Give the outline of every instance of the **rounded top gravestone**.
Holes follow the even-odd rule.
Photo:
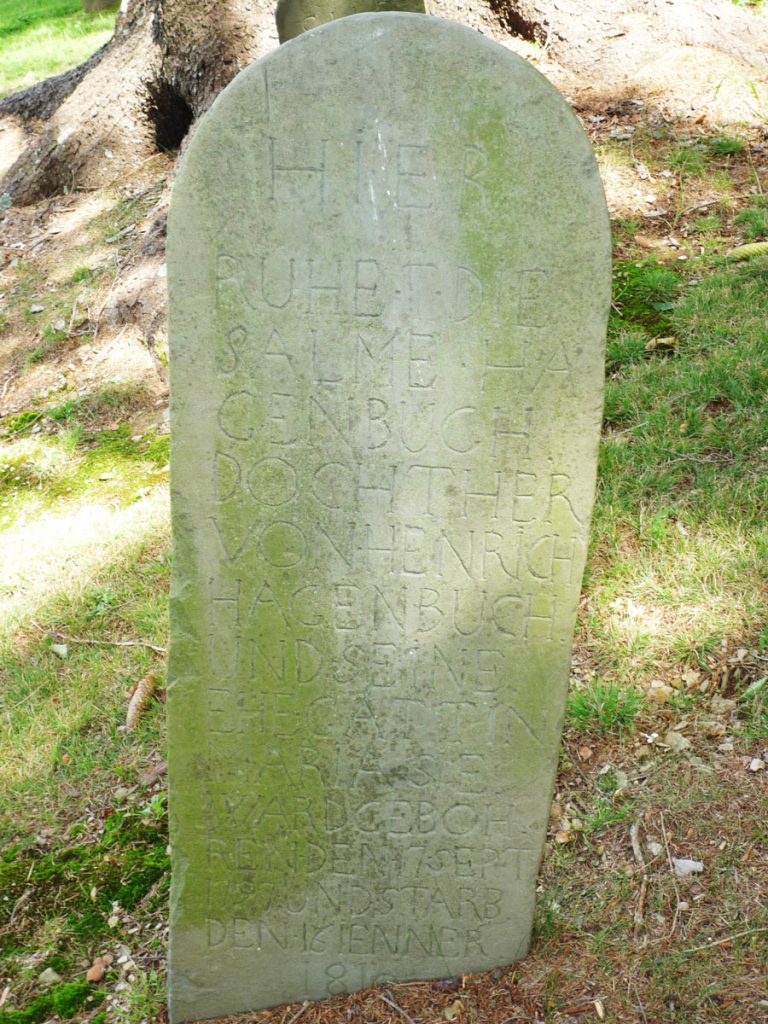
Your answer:
[[[169,706],[173,878],[170,968],[171,1019],[176,1022],[333,994],[385,981],[454,975],[508,962],[526,954],[560,737],[573,633],[594,492],[609,291],[609,223],[595,160],[577,119],[553,87],[525,61],[468,29],[427,16],[386,12],[341,19],[293,40],[238,75],[206,115],[181,164],[168,225],[174,551]]]

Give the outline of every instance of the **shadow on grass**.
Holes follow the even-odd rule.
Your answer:
[[[765,355],[768,314],[768,258],[712,268],[706,261],[674,271],[650,261],[617,266],[618,304],[609,329],[605,423],[586,587],[588,602],[580,624],[582,640],[599,655],[601,667],[626,680],[688,663],[703,667],[727,645],[756,642],[768,614],[768,366]]]
[[[164,646],[167,634],[166,612],[170,565],[167,540],[148,528],[146,535],[123,546],[119,556],[40,602],[25,623],[0,646],[0,722],[0,849],[0,929],[3,935],[0,971],[12,982],[14,1003],[0,1010],[0,1024],[37,1024],[56,1014],[62,1019],[99,1007],[105,994],[83,980],[82,963],[108,950],[129,927],[156,935],[157,957],[161,955],[160,936],[155,933],[165,918],[169,872],[165,799],[159,784],[142,783],[141,772],[162,755],[165,719],[160,701],[151,702],[134,733],[123,729],[129,687],[151,671],[163,682],[164,661],[146,646],[110,647],[110,639],[136,639]],[[68,643],[64,658],[51,648],[61,634],[107,644]],[[61,978],[45,992],[37,982],[40,972],[50,966]],[[105,984],[111,988],[121,969],[109,968]]]

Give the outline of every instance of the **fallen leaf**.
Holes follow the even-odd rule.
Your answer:
[[[461,984],[461,978],[457,976],[438,980],[434,982],[433,988],[438,991],[454,991],[458,990]]]
[[[145,786],[149,786],[162,776],[167,770],[167,762],[163,760],[148,769],[140,775],[139,780],[140,785]]]
[[[721,722],[712,721],[708,721],[703,723],[706,735],[709,737],[717,737],[725,735],[727,728],[725,724]]]
[[[682,675],[683,680],[687,688],[690,689],[694,688],[700,680],[701,674],[699,671],[689,668],[687,668]]]
[[[96,957],[86,974],[86,981],[93,983],[98,983],[103,979],[109,962],[103,957]]]
[[[44,312],[44,306],[37,304],[28,307],[28,312],[32,314],[38,314]]]
[[[593,755],[593,749],[587,746],[582,746],[578,748],[578,752],[579,758],[583,761],[587,761],[591,759]]]
[[[679,345],[679,341],[677,337],[673,336],[666,336],[653,338],[645,345],[645,352],[662,351],[675,351]],[[672,304],[663,304],[671,306]]]
[[[720,697],[719,695],[714,695],[711,700],[711,705],[712,711],[716,714],[724,714],[734,710],[737,705],[735,700]]]
[[[574,833],[569,831],[561,830],[556,833],[555,837],[555,841],[560,844],[564,844],[568,843],[572,841],[574,837]]]
[[[634,236],[635,243],[640,246],[647,249],[660,249],[664,247],[664,242],[657,238],[639,233]]]
[[[652,700],[658,704],[666,704],[673,692],[672,687],[660,680],[656,679],[651,681],[648,692]]]
[[[749,767],[749,771],[754,772],[758,772],[764,770],[766,767],[766,762],[759,758],[753,758],[750,762]]]
[[[455,1000],[452,1005],[444,1009],[443,1014],[446,1020],[453,1021],[460,1013],[464,1007],[461,1000]]]
[[[690,875],[703,872],[705,866],[702,862],[686,859],[671,858],[675,873],[679,877],[689,877]]]
[[[68,655],[68,648],[66,644],[51,644],[51,650],[58,658],[65,659]]]
[[[674,753],[681,753],[691,747],[691,741],[680,733],[674,730],[669,730],[664,734],[663,743]]]

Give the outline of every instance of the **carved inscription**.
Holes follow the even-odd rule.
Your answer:
[[[235,1007],[194,991],[182,1012],[242,1009],[411,977],[447,975],[515,959],[527,948],[588,532],[599,407],[590,390],[599,379],[590,278],[577,253],[599,218],[592,184],[576,186],[560,141],[546,158],[521,135],[527,116],[507,82],[509,59],[525,80],[532,73],[505,53],[478,62],[478,73],[496,75],[491,113],[476,110],[469,92],[451,116],[435,107],[414,63],[407,94],[391,74],[398,35],[420,20],[391,14],[377,30],[394,48],[382,64],[368,54],[380,97],[398,96],[392,113],[373,114],[351,94],[349,114],[330,113],[289,54],[303,49],[321,64],[327,56],[309,34],[248,73],[250,85],[226,123],[226,95],[190,148],[203,154],[179,187],[216,195],[214,212],[199,213],[188,199],[174,217],[176,261],[192,224],[205,243],[174,313],[193,350],[176,357],[174,479],[177,553],[174,573],[177,730],[195,738],[174,778],[195,797],[177,811],[177,891],[195,904],[171,952],[179,964],[208,959],[244,993],[255,970],[264,994]],[[547,90],[548,140],[578,132]],[[230,195],[233,150],[244,166]],[[551,191],[563,194],[560,212],[551,211]],[[424,18],[428,33],[454,33]],[[331,41],[343,23],[319,30]],[[581,168],[592,158],[579,141]],[[354,80],[367,89],[362,64]]]
[[[529,885],[536,868],[536,835],[544,826],[495,787],[499,751],[523,759],[541,751],[540,720],[525,708],[527,681],[516,663],[529,645],[568,645],[573,608],[562,597],[578,586],[584,558],[584,519],[568,473],[536,446],[535,395],[570,390],[572,369],[562,341],[549,337],[546,270],[502,264],[491,274],[426,251],[394,265],[368,253],[320,257],[304,251],[238,253],[230,246],[214,254],[219,371],[223,382],[206,507],[207,546],[219,553],[219,567],[208,580],[209,656],[218,673],[207,694],[208,775],[214,781],[205,815],[211,824],[208,939],[211,949],[275,949],[311,955],[410,956],[485,956],[483,930],[505,912],[500,873]],[[330,139],[318,139],[302,159],[270,140],[270,198],[286,201],[299,180],[321,207],[328,199]],[[428,144],[395,142],[392,149],[392,207],[402,219],[439,199]],[[463,187],[485,206],[485,149],[469,141],[463,147]],[[238,917],[220,917],[229,891],[237,895]],[[327,992],[343,990],[348,972],[335,971]],[[466,368],[467,379],[456,389],[456,365]],[[444,924],[403,924],[424,917]],[[518,400],[501,402],[511,385]],[[357,140],[358,172],[365,151]],[[502,321],[510,335],[493,335]]]

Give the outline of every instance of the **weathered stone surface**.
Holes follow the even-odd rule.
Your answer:
[[[173,1022],[326,995],[384,980],[452,975],[511,961],[528,950],[536,880],[556,762],[594,484],[601,406],[604,331],[609,298],[609,232],[601,184],[587,140],[563,98],[526,62],[465,28],[423,16],[373,13],[333,23],[294,40],[241,74],[218,99],[189,147],[176,185],[169,225],[174,556],[170,705],[170,768],[174,866],[170,991]]]
[[[417,13],[425,13],[424,0],[278,0],[276,11],[276,18],[279,40],[283,43],[325,23],[344,17],[362,13],[389,11]]]

